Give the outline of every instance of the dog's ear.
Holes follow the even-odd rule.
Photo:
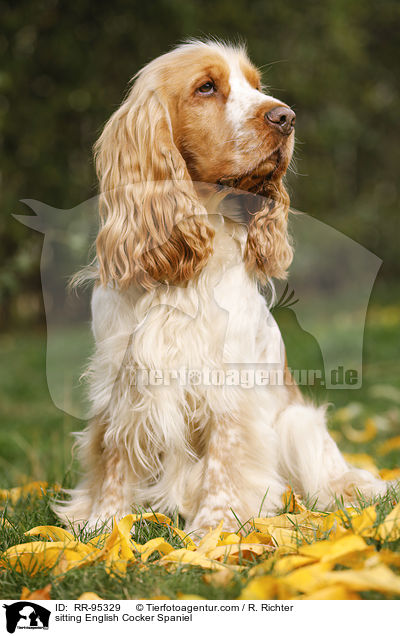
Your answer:
[[[100,207],[101,225],[96,244],[97,254],[102,284],[115,281],[121,289],[133,282],[149,289],[159,282],[181,283],[195,277],[205,265],[212,250],[213,229],[209,222],[206,211],[197,197],[184,160],[174,143],[168,109],[156,89],[146,83],[139,77],[125,101],[107,123],[95,147],[96,166],[100,184]]]
[[[268,278],[274,277],[282,279],[286,278],[288,268],[293,260],[293,252],[288,233],[288,227],[289,197],[282,181],[282,179],[272,184],[269,184],[262,193],[262,197],[257,197],[262,203],[259,210],[250,215],[250,220],[248,228],[248,235],[244,257],[248,269],[256,274],[264,284]]]

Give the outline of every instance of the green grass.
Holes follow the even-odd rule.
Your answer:
[[[20,485],[26,481],[39,480],[70,486],[75,485],[78,475],[77,467],[71,457],[72,431],[81,429],[85,423],[58,410],[51,402],[46,380],[46,334],[40,331],[27,333],[13,333],[0,336],[0,489]],[[340,435],[340,424],[334,417],[335,407],[342,407],[355,402],[361,404],[360,415],[351,422],[355,428],[362,427],[366,417],[374,417],[378,427],[378,437],[363,445],[352,443],[343,435],[339,438],[339,445],[343,451],[356,453],[365,452],[375,457],[377,445],[385,439],[400,434],[400,404],[395,390],[400,390],[399,357],[399,338],[400,306],[385,304],[381,306],[377,304],[370,308],[364,342],[363,388],[356,390],[327,390],[322,387],[312,391],[305,389],[305,393],[313,396],[319,402],[331,402],[331,428]],[[123,578],[108,575],[103,564],[99,563],[79,570],[72,570],[62,577],[56,577],[50,572],[37,573],[33,580],[25,573],[3,570],[0,577],[0,598],[19,598],[23,585],[35,590],[52,583],[52,599],[76,598],[83,592],[92,591],[102,597],[111,599],[158,596],[177,597],[180,593],[200,595],[205,598],[235,598],[246,583],[247,569],[234,577],[228,587],[219,587],[203,581],[204,570],[188,566],[169,571],[155,564],[146,569],[134,563]],[[6,515],[12,526],[2,526],[0,534],[0,551],[27,540],[23,533],[34,526],[58,524],[50,506],[50,496],[41,498],[29,498],[7,508]],[[286,324],[284,314],[277,318],[288,346],[289,363],[296,367],[296,361],[307,361],[307,368],[314,368],[320,358],[318,349],[310,347],[310,341],[305,333],[304,340],[286,309]],[[377,459],[378,466],[390,468],[400,465],[400,451],[394,451]],[[142,527],[140,540],[144,541],[169,530],[148,522]],[[382,385],[395,388],[391,397],[378,389]],[[380,598],[380,595],[365,593],[365,598]],[[392,545],[391,549],[399,550],[399,545]],[[346,338],[346,327],[342,335]]]
[[[193,594],[212,599],[234,598],[239,594],[247,579],[246,569],[239,575],[235,575],[228,586],[216,586],[204,581],[205,570],[199,567],[189,566],[180,566],[175,569],[167,571],[165,567],[151,563],[157,558],[155,554],[148,562],[150,567],[143,567],[143,563],[133,563],[124,576],[115,575],[111,576],[107,571],[103,562],[97,563],[78,569],[71,570],[62,576],[55,576],[51,570],[42,570],[31,577],[28,572],[18,572],[16,568],[0,570],[0,599],[19,598],[23,587],[31,589],[40,589],[50,583],[52,599],[73,599],[85,592],[94,592],[103,598],[112,599],[147,598],[159,596],[177,598],[180,593]],[[0,517],[0,553],[10,546],[35,540],[35,537],[24,536],[26,529],[41,525],[58,525],[58,521],[51,509],[52,492],[40,498],[30,497],[20,500],[13,506],[7,504],[3,517],[7,519],[11,525],[4,525]],[[175,548],[184,547],[183,542],[166,526],[146,521],[142,521],[134,526],[133,539],[139,543],[144,543],[153,538],[163,536]],[[85,543],[102,531],[90,532],[83,529],[76,536]],[[254,565],[255,561],[249,561],[247,571]]]

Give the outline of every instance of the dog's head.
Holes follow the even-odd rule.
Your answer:
[[[195,277],[205,265],[212,251],[213,231],[205,209],[195,191],[193,181],[227,185],[263,195],[267,202],[251,216],[244,258],[248,267],[262,278],[273,276],[284,277],[293,255],[287,236],[288,197],[281,181],[293,152],[295,115],[287,105],[263,93],[258,71],[251,63],[243,49],[212,42],[190,42],[154,60],[138,73],[125,100],[108,122],[96,146],[96,159],[101,188],[100,209],[102,224],[97,241],[97,252],[102,282],[115,281],[122,287],[134,282],[149,288],[157,281],[181,283]]]

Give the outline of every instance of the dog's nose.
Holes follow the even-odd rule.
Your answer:
[[[281,134],[285,135],[289,135],[293,130],[295,125],[296,115],[294,111],[287,107],[283,106],[279,106],[274,108],[265,114],[265,118],[268,124],[278,129]]]

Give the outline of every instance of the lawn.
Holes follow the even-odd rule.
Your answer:
[[[397,492],[377,503],[359,500],[354,509],[347,509],[335,517],[319,514],[292,500],[282,504],[282,514],[269,522],[261,520],[254,522],[249,538],[243,533],[227,536],[215,530],[201,550],[183,537],[179,518],[170,521],[141,514],[107,536],[83,531],[78,537],[53,536],[50,529],[39,529],[30,537],[23,533],[38,526],[56,526],[57,521],[49,506],[55,484],[72,487],[77,481],[77,467],[71,459],[72,431],[81,429],[84,423],[58,410],[51,402],[45,372],[46,334],[40,331],[3,334],[0,339],[0,487],[2,491],[2,524],[0,552],[22,543],[40,542],[36,558],[28,562],[21,552],[10,553],[0,566],[0,598],[15,598],[41,588],[54,599],[75,598],[86,592],[93,592],[104,598],[183,598],[187,595],[207,598],[400,598],[400,532],[395,519],[388,517],[397,497]],[[400,306],[389,302],[371,304],[364,339],[363,386],[356,390],[328,390],[321,386],[313,392],[319,402],[330,401],[330,428],[341,449],[358,465],[365,466],[390,478],[390,470],[400,466],[400,411],[399,338]],[[289,363],[295,366],[307,357],[307,368],[318,367],[306,336],[304,348],[292,315],[286,309],[277,319],[288,343]],[[38,486],[38,492],[5,491],[34,481],[48,481],[49,488]],[[320,577],[320,587],[304,583],[300,576],[311,566]],[[51,539],[64,546],[51,561],[44,544]],[[177,550],[183,550],[192,565],[179,562]],[[324,548],[325,560],[311,552],[319,544]],[[356,570],[366,575],[362,582],[353,577]],[[349,325],[343,325],[343,338],[348,337]],[[127,551],[124,557],[120,549],[125,545]],[[294,555],[301,560],[294,565]]]

